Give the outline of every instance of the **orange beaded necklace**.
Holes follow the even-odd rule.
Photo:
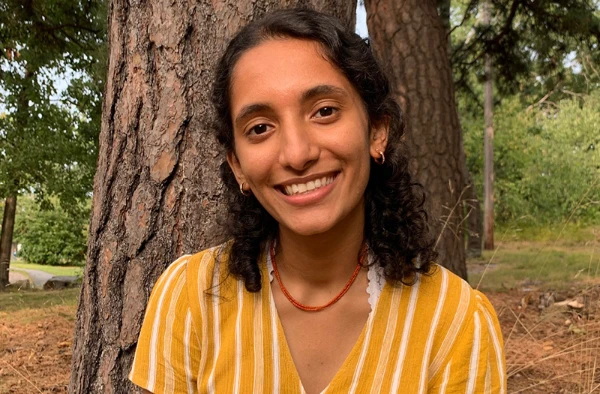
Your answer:
[[[285,287],[281,279],[278,271],[275,257],[274,242],[270,245],[270,256],[273,267],[273,271],[282,292],[289,301],[296,307],[305,311],[320,311],[332,305],[341,299],[349,289],[355,280],[363,266],[364,260],[367,254],[367,248],[366,243],[362,245],[359,261],[351,277],[342,290],[338,295],[326,304],[319,306],[307,306],[294,299]]]

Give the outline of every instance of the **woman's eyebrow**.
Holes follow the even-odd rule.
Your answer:
[[[234,124],[241,122],[245,118],[256,113],[271,110],[271,106],[267,104],[263,103],[257,103],[255,104],[251,104],[243,107],[235,119]]]
[[[319,85],[309,89],[302,94],[301,101],[304,102],[308,101],[322,95],[334,94],[336,95],[347,96],[347,92],[343,89],[336,86],[330,85]]]

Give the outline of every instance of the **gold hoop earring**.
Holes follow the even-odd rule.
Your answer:
[[[376,151],[380,154],[380,158],[373,160],[379,165],[383,165],[385,161],[385,156],[383,152],[379,150]]]
[[[250,190],[244,190],[244,186],[245,182],[241,182],[243,183],[240,183],[240,191],[242,195],[246,196],[250,196],[252,194]]]

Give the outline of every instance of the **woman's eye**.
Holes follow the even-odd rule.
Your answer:
[[[332,107],[322,107],[324,108],[320,108],[315,115],[315,117],[320,118],[328,117],[333,115],[337,110],[336,108]]]
[[[250,133],[258,135],[262,134],[270,130],[270,126],[266,124],[258,124],[249,129],[249,132],[247,133]]]

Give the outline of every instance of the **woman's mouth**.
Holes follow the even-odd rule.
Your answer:
[[[287,196],[292,196],[299,195],[311,192],[318,189],[322,188],[330,184],[334,181],[338,174],[336,174],[325,176],[309,181],[305,183],[299,183],[286,185],[282,185],[280,190]]]

